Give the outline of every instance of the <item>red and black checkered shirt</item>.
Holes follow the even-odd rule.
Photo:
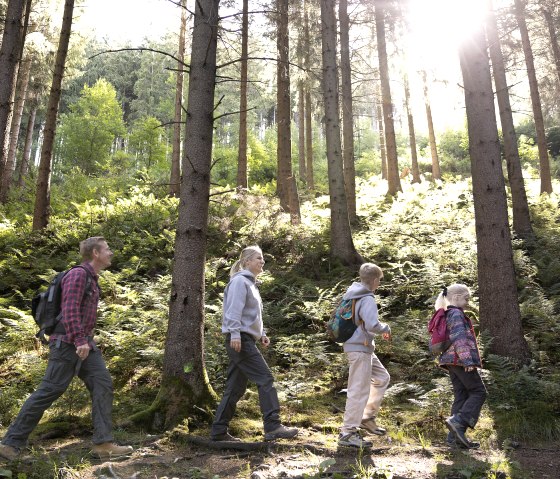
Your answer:
[[[64,326],[66,335],[54,334],[50,336],[50,340],[55,340],[59,339],[63,342],[73,344],[77,347],[88,343],[88,337],[91,338],[96,324],[99,298],[98,276],[91,265],[87,262],[83,262],[80,268],[73,268],[65,275],[62,281],[62,317],[61,321]],[[83,268],[87,269],[92,278],[88,289],[88,293],[84,295],[86,288],[88,274]]]

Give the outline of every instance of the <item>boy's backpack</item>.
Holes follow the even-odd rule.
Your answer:
[[[63,325],[60,321],[62,317],[61,307],[62,285],[62,281],[65,276],[71,269],[80,268],[87,272],[86,286],[84,292],[84,298],[91,289],[92,279],[91,275],[87,269],[82,266],[75,266],[68,270],[58,273],[51,282],[46,291],[40,293],[33,297],[31,305],[32,315],[36,323],[40,329],[35,336],[44,343],[48,343],[44,335],[49,336],[54,333],[65,334],[65,330]]]
[[[359,324],[363,323],[362,319],[358,319],[358,324],[356,324],[355,318],[355,309],[356,299],[342,299],[333,312],[326,326],[328,338],[331,340],[338,343],[343,343],[352,337]]]
[[[447,325],[446,316],[446,312],[443,308],[439,308],[433,315],[428,324],[428,331],[431,335],[430,348],[432,355],[437,356],[444,352],[451,346],[451,342]]]

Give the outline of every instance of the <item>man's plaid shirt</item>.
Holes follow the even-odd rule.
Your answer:
[[[65,275],[62,281],[62,317],[61,321],[64,326],[66,335],[54,334],[50,336],[50,340],[56,340],[60,338],[62,342],[73,344],[77,347],[88,343],[88,337],[91,338],[96,324],[99,298],[98,276],[89,262],[83,262],[80,268],[73,268]],[[92,278],[90,285],[88,294],[84,296],[87,282],[88,274],[83,268],[87,269]]]

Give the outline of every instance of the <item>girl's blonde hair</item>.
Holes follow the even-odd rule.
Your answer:
[[[261,254],[262,256],[262,251],[260,247],[256,245],[252,246],[249,246],[243,249],[238,260],[234,264],[230,270],[230,277],[231,277],[238,272],[245,268],[246,262],[250,259],[256,254]]]
[[[435,309],[437,310],[442,308],[446,310],[448,306],[452,304],[449,299],[456,296],[470,296],[470,290],[466,285],[462,284],[453,284],[443,289],[438,296],[435,303]]]

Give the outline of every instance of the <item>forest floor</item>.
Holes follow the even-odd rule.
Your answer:
[[[53,462],[59,463],[57,479],[209,479],[227,478],[244,479],[301,478],[421,479],[472,479],[479,478],[498,479],[507,477],[529,479],[557,479],[560,469],[560,444],[530,445],[521,444],[516,450],[508,452],[484,448],[475,451],[453,450],[441,444],[417,444],[397,443],[388,436],[371,438],[375,444],[371,450],[338,447],[336,433],[325,433],[312,429],[300,429],[301,433],[295,440],[270,443],[256,442],[235,443],[233,449],[224,443],[209,443],[207,437],[183,435],[180,440],[165,436],[136,435],[128,437],[135,450],[129,458],[106,462],[92,459],[85,440],[78,438],[39,441],[40,449],[35,449],[32,454],[21,458],[16,467],[13,478],[41,477],[41,468],[52,472]]]

